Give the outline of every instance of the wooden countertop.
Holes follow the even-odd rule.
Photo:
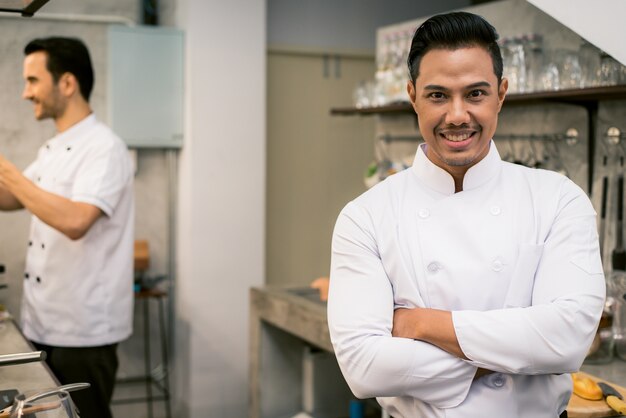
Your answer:
[[[250,302],[255,314],[261,319],[310,343],[329,352],[333,352],[329,334],[326,313],[326,304],[320,301],[316,301],[311,295],[315,295],[316,289],[301,288],[252,288],[250,292]]]
[[[305,287],[289,288],[277,288],[268,287],[264,288],[251,288],[250,293],[250,302],[253,316],[277,327],[305,341],[329,352],[334,352],[330,339],[328,328],[326,312],[326,303],[320,301],[316,296],[317,289],[309,289]],[[590,365],[584,364],[581,370],[607,381],[616,385],[626,385],[626,362],[616,358],[611,363],[600,365]],[[588,415],[573,414],[577,417],[590,417],[615,416],[607,411],[607,415],[602,414]],[[569,405],[573,405],[571,400]]]

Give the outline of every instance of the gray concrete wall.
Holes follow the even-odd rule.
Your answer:
[[[140,21],[140,1],[112,0],[104,2],[93,0],[78,1],[68,0],[53,0],[43,7],[34,18],[29,19],[7,14],[0,15],[0,49],[3,59],[0,69],[0,105],[3,110],[0,116],[0,152],[22,170],[33,160],[39,147],[56,132],[51,121],[37,122],[34,118],[31,104],[21,99],[23,84],[22,75],[23,47],[31,38],[55,35],[81,37],[89,47],[95,69],[95,83],[91,104],[97,116],[107,122],[107,23],[80,22],[84,16],[101,16],[111,20]],[[162,274],[168,271],[167,213],[168,205],[167,161],[164,150],[140,150],[137,155],[138,170],[135,179],[136,207],[135,237],[149,240],[152,256],[150,274]],[[19,307],[22,290],[23,272],[30,216],[26,211],[0,213],[0,262],[6,265],[7,271],[3,279],[10,287],[0,292],[0,302],[6,306],[13,315],[19,318]],[[141,310],[136,309],[135,319],[136,335],[120,346],[120,376],[133,375],[142,371],[141,326],[143,318]],[[174,0],[161,0],[161,23],[172,24],[176,8]],[[115,407],[117,416],[131,416],[140,417],[146,413],[144,405],[136,405],[137,411],[131,412],[133,407]],[[152,345],[157,347],[156,330],[156,317],[154,312]]]
[[[472,4],[470,0],[451,0],[429,1],[401,0],[318,0],[314,1],[300,0],[268,0],[268,46],[291,46],[303,49],[310,48],[326,50],[356,50],[373,51],[375,47],[375,32],[379,27],[430,14],[468,6]]]

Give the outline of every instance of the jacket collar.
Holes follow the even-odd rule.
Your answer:
[[[413,172],[416,174],[420,181],[428,187],[444,195],[453,195],[455,190],[453,177],[447,172],[430,161],[426,155],[427,144],[423,143],[418,148],[412,168]],[[469,168],[464,177],[463,184],[463,191],[473,190],[482,186],[497,176],[501,168],[501,159],[499,154],[493,141],[491,141],[488,154],[480,161],[473,166]]]
[[[59,133],[49,140],[48,140],[47,144],[51,147],[66,145],[74,139],[82,136],[84,133],[89,131],[92,127],[98,123],[97,118],[93,112],[86,117],[63,132]]]

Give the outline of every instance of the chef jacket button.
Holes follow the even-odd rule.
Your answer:
[[[24,275],[25,279],[29,279],[29,277],[30,277],[28,272],[27,271]]]
[[[495,205],[490,208],[490,213],[495,216],[499,215],[501,212],[501,208],[498,206]]]
[[[41,178],[40,175],[37,179],[37,182],[41,182]]]
[[[431,262],[427,267],[427,270],[432,273],[436,273],[440,268],[439,264],[435,262]]]
[[[427,209],[421,209],[418,213],[419,217],[423,219],[428,218],[430,214],[429,210]]]
[[[28,244],[28,246],[32,246],[33,242],[32,244],[32,241],[29,241]]]
[[[497,272],[501,271],[504,267],[504,266],[503,262],[498,259],[492,262],[492,269]]]
[[[41,278],[38,276],[37,275],[36,280],[39,284],[41,282]]]
[[[43,242],[41,245],[42,250],[43,249],[45,249],[45,245]]]

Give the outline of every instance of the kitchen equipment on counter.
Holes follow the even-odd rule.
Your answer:
[[[16,353],[12,354],[0,355],[0,366],[7,366],[20,364],[41,361],[45,360],[46,356],[46,353],[42,351],[34,351],[36,352],[22,353]]]
[[[24,394],[20,394],[16,396],[14,403],[8,414],[0,414],[0,418],[31,418],[35,416],[38,418],[80,418],[68,392],[64,391],[57,391],[53,393],[47,393],[44,395],[27,400]]]
[[[595,418],[616,416],[618,415],[607,403],[604,399],[600,400],[589,400],[585,399],[573,394],[567,406],[568,418]],[[607,381],[596,376],[582,372],[578,372],[579,375],[590,378],[599,383],[603,382],[608,384],[616,390],[622,396],[626,395],[626,388]]]
[[[607,404],[616,412],[621,415],[624,415],[626,412],[626,402],[624,402],[622,394],[618,392],[615,388],[603,382],[599,382],[598,384],[602,391],[603,396]]]
[[[18,411],[22,411],[24,415],[51,409],[57,409],[62,406],[62,402],[56,399],[55,396],[60,394],[88,388],[90,387],[90,383],[73,383],[41,390],[27,392],[16,395],[11,406],[0,410],[0,418],[11,417],[19,417]],[[45,398],[51,398],[44,402],[39,402],[35,404],[34,402]],[[71,418],[73,415],[66,414]],[[73,411],[73,407],[68,409]],[[60,396],[62,399],[66,396]],[[40,417],[39,413],[37,416]]]

